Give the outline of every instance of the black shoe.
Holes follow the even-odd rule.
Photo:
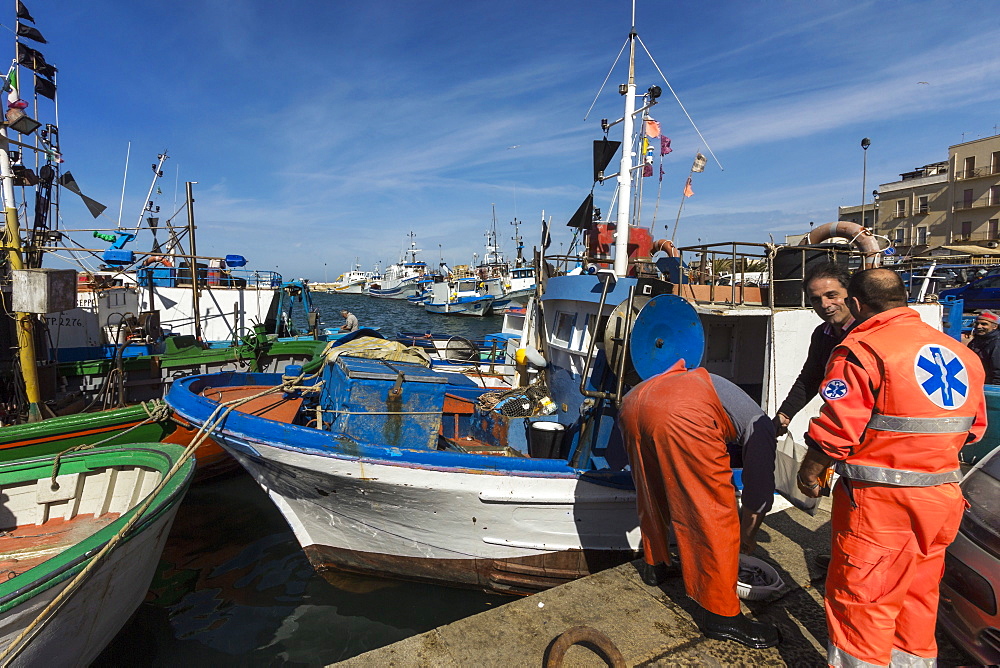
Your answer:
[[[818,568],[824,572],[828,570],[831,560],[831,554],[819,554],[814,557],[814,563]]]
[[[772,647],[778,644],[781,639],[780,632],[776,626],[753,621],[742,614],[729,617],[715,614],[707,611],[703,611],[703,620],[699,628],[705,636],[719,640],[730,640],[751,648],[760,649]]]
[[[647,564],[643,559],[637,569],[642,580],[646,584],[654,587],[659,586],[665,582],[668,578],[678,576],[679,572],[673,563],[669,566],[662,562],[652,565]]]

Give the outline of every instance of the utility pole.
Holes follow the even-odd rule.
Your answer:
[[[20,366],[28,402],[28,422],[38,422],[42,420],[41,401],[34,344],[33,321],[30,314],[25,312],[16,312],[15,317]],[[0,152],[0,177],[2,184],[8,253],[8,258],[11,270],[24,270],[22,250],[17,213],[14,200],[13,174],[8,149],[6,125],[0,124],[0,141],[2,145]]]

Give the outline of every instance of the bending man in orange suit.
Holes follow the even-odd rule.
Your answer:
[[[636,385],[622,400],[618,421],[632,468],[645,556],[642,580],[654,586],[660,583],[670,562],[668,524],[672,525],[678,546],[686,591],[703,609],[695,619],[704,634],[711,638],[734,641],[758,649],[775,646],[781,640],[776,627],[743,617],[736,591],[741,544],[745,552],[754,550],[754,536],[774,497],[775,427],[758,405],[737,386],[700,368],[687,370],[682,359],[667,371]],[[730,443],[742,446],[744,458],[743,512],[738,510],[728,447]]]
[[[820,415],[811,421],[806,440],[810,450],[799,471],[798,486],[807,496],[819,495],[819,474],[833,462],[841,478],[833,493],[833,551],[826,583],[825,603],[829,634],[828,661],[831,666],[936,665],[935,628],[940,584],[946,548],[956,537],[965,504],[959,485],[959,449],[981,437],[986,427],[983,367],[976,355],[962,344],[922,322],[917,312],[907,307],[906,291],[897,273],[886,269],[871,269],[854,274],[848,286],[848,305],[858,324],[832,354],[820,392],[825,402]]]

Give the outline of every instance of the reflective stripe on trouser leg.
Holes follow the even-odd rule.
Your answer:
[[[895,649],[920,658],[930,658],[936,655],[935,635],[937,591],[942,569],[944,548],[953,538],[964,505],[957,484],[926,488],[900,488],[854,483],[855,508],[839,485],[835,490],[832,529],[834,537],[833,555],[827,580],[825,604],[830,638],[829,659],[831,665],[853,666],[888,665]]]

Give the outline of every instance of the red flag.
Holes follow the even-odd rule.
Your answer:
[[[671,143],[670,138],[664,135],[660,135],[661,143],[660,155],[662,156],[672,152]]]
[[[690,197],[694,194],[692,187],[692,179],[689,177],[687,180],[683,193],[685,197]]]
[[[651,164],[645,164],[643,167],[643,177],[649,177],[653,175],[653,168]]]

